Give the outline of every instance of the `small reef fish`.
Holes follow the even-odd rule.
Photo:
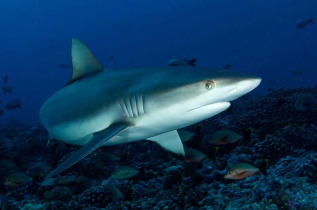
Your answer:
[[[228,64],[227,62],[224,66],[224,69],[228,70],[232,68],[232,64],[228,62]]]
[[[52,169],[52,167],[43,162],[36,162],[36,164],[35,162],[31,168],[29,168],[29,172],[31,176],[36,177],[41,177],[45,175],[46,173]]]
[[[8,94],[6,93],[12,94],[12,89],[14,89],[10,86],[7,86],[2,88],[5,95]]]
[[[26,184],[32,181],[33,180],[32,177],[30,177],[24,174],[16,172],[16,173],[11,174],[6,177],[3,183],[5,186],[9,186],[14,187]]]
[[[116,185],[109,180],[104,180],[101,184],[101,186],[103,186],[105,191],[110,194],[110,196],[114,199],[123,199],[124,197],[124,196],[120,190],[116,187]]]
[[[136,175],[139,171],[129,166],[120,166],[117,170],[112,173],[111,178],[116,179],[123,179],[132,177]]]
[[[5,74],[3,76],[3,85],[6,86],[8,80],[8,76],[9,75]]]
[[[242,180],[245,179],[245,178],[253,175],[260,171],[259,168],[257,168],[247,163],[239,163],[230,167],[228,171],[224,177],[226,179],[238,179]]]
[[[234,143],[243,138],[242,137],[242,136],[230,130],[224,129],[223,129],[214,133],[211,140],[208,141],[208,143],[215,145],[221,145]]]
[[[59,66],[59,68],[69,68],[72,66],[70,64],[60,63]]]
[[[18,100],[16,100],[9,102],[5,105],[5,109],[9,110],[18,109],[16,108],[21,108],[22,102],[21,104],[20,100],[16,99]]]
[[[185,158],[184,162],[190,163],[193,162],[199,162],[203,160],[207,157],[205,154],[198,150],[193,148],[186,147],[184,148],[185,150]]]
[[[303,75],[303,71],[299,70],[293,70],[292,73],[292,75]]]
[[[268,162],[268,160],[266,159],[263,165],[259,168],[247,163],[238,163],[231,166],[224,177],[226,179],[240,180],[244,180],[245,178],[253,175],[260,171],[266,176],[267,176],[267,172],[266,170]]]
[[[168,66],[195,66],[196,64],[197,58],[194,58],[189,60],[183,59],[172,59],[168,62]]]
[[[313,24],[313,18],[311,18],[307,19],[299,20],[296,24],[296,28],[300,29],[304,29],[308,24]]]

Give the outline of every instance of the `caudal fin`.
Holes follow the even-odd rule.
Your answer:
[[[314,18],[310,18],[309,21],[312,25],[314,22]]]

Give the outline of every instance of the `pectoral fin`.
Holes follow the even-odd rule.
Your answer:
[[[147,139],[148,140],[156,142],[158,144],[164,149],[182,157],[185,157],[185,154],[182,142],[176,130],[172,131],[155,136],[152,137]]]
[[[73,153],[70,157],[63,162],[46,177],[46,179],[48,179],[62,172],[78,162],[85,157],[97,149],[101,146],[107,141],[109,140],[116,135],[126,129],[129,125],[130,124],[124,123],[118,123],[112,125],[107,128],[106,129],[94,134],[94,135],[93,139],[77,151]]]

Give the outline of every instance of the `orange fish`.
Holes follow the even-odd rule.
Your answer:
[[[266,159],[266,164],[263,168],[263,170],[261,167],[261,170],[258,168],[250,164],[246,163],[239,163],[234,165],[230,167],[228,171],[224,177],[226,179],[240,180],[244,180],[245,178],[253,175],[260,171],[262,171],[264,175],[267,175],[266,168],[268,162]]]
[[[223,129],[214,133],[211,140],[208,141],[208,143],[216,145],[220,145],[234,143],[241,139],[242,137],[242,136],[230,130],[224,129]]]

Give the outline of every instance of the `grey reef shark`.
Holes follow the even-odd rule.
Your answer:
[[[256,88],[261,83],[261,78],[245,74],[226,70],[188,66],[178,66],[146,67],[126,69],[107,69],[99,62],[86,45],[77,39],[72,39],[72,46],[71,53],[72,57],[73,73],[67,85],[48,98],[42,106],[39,113],[40,121],[47,130],[51,139],[56,139],[72,145],[82,145],[82,147],[63,162],[45,178],[51,178],[62,172],[102,146],[109,146],[143,140],[154,141],[164,149],[184,158],[185,153],[182,142],[177,130],[194,124],[209,118],[229,108],[230,102],[242,96]]]

